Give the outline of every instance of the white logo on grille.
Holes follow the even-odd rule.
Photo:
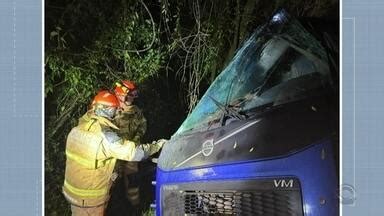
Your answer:
[[[274,180],[274,183],[275,187],[280,187],[284,188],[282,187],[288,188],[286,187],[292,188],[293,186],[293,180],[291,179],[287,181],[283,179],[279,179],[281,180]]]

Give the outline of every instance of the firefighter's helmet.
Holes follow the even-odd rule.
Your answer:
[[[93,101],[91,105],[94,110],[95,114],[101,116],[106,117],[110,119],[112,119],[114,116],[118,107],[119,107],[119,102],[116,96],[112,93],[106,90],[103,90],[98,92]]]
[[[117,96],[127,96],[127,95],[131,97],[138,97],[138,93],[136,85],[133,81],[128,80],[124,80],[120,82],[118,82],[117,81],[116,86],[114,91]]]

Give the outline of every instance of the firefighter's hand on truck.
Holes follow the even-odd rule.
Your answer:
[[[160,139],[156,141],[156,145],[160,146],[158,147],[160,148],[164,147],[162,146],[169,140],[164,139]]]

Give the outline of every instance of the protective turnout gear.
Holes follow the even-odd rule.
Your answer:
[[[117,96],[120,101],[120,107],[113,122],[119,127],[118,135],[122,137],[139,143],[141,139],[146,131],[147,125],[146,120],[141,110],[136,106],[132,104],[135,97],[137,97],[137,91],[136,86],[132,81],[125,80],[120,83],[116,84],[115,92]],[[140,184],[140,175],[138,175],[139,169],[138,163],[134,162],[118,161],[119,172],[123,178],[123,182],[125,187],[125,194],[127,199],[131,204],[133,206],[138,206],[140,202],[140,192],[139,188]],[[153,145],[157,145],[154,142]]]
[[[137,106],[133,105],[129,105],[120,108],[117,113],[114,122],[119,128],[117,132],[122,138],[131,140],[135,142],[140,142],[142,138],[146,131],[147,125],[146,120],[141,110]],[[138,206],[140,202],[139,178],[138,175],[139,170],[138,163],[136,162],[118,161],[118,164],[121,175],[123,177],[123,181],[125,189],[125,194],[127,199],[131,204],[133,206]]]
[[[141,180],[142,180],[138,174],[139,171],[137,162],[124,162],[120,164],[122,170],[123,176],[123,181],[125,188],[125,194],[127,199],[133,207],[137,207],[140,203],[140,188],[139,188]],[[158,142],[153,142],[151,145],[152,148],[160,150],[165,142],[163,141],[156,141]]]
[[[68,136],[66,146],[66,155],[67,157],[63,192],[68,201],[74,206],[81,207],[96,207],[105,205],[109,198],[109,191],[111,184],[112,173],[117,159],[129,161],[140,161],[155,153],[160,149],[158,145],[144,144],[146,145],[138,145],[134,142],[121,139],[115,132],[110,129],[114,128],[117,129],[117,127],[107,119],[89,112],[79,120],[79,125],[71,130]]]
[[[140,142],[141,139],[145,133],[147,128],[147,122],[140,108],[135,105],[132,105],[121,108],[117,111],[116,117],[114,119],[114,123],[119,127],[119,131],[116,132],[122,137],[122,138],[131,140],[136,142]]]
[[[76,205],[71,205],[72,216],[100,216],[104,215],[104,210],[105,212],[106,206],[105,205],[101,205],[96,207],[87,208],[75,206]]]

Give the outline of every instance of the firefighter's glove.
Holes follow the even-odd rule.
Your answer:
[[[157,141],[156,140],[156,144],[159,148],[160,150],[166,142],[167,142],[169,141],[165,139],[161,139]]]
[[[164,139],[159,139],[161,140],[154,141],[152,142],[151,149],[151,155],[158,152],[168,140]]]

